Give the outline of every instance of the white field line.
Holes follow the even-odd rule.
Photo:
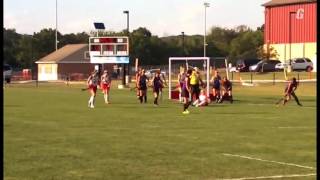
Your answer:
[[[252,80],[252,83],[253,82],[257,82],[255,83],[259,82],[261,83],[274,82],[290,82],[286,80],[274,80],[276,81],[270,80]],[[317,82],[317,79],[302,79],[300,80],[298,81],[300,82]],[[239,80],[231,80],[231,82],[239,82],[250,83],[251,81],[251,80],[246,80],[248,79],[244,80],[243,79]]]
[[[304,126],[306,127],[302,126],[298,127],[300,126],[295,127],[293,126],[291,127],[277,127],[280,129],[297,129],[295,128],[300,129],[314,129],[317,127],[308,127]]]
[[[229,154],[225,153],[222,155],[229,156],[238,157],[248,159],[260,161],[275,163],[284,165],[293,166],[304,168],[309,169],[316,169],[313,167],[306,166],[290,163],[281,162],[275,161],[267,160],[256,158],[245,156],[237,155],[233,154]]]
[[[245,177],[239,178],[223,179],[218,179],[221,180],[247,180],[262,179],[271,179],[282,178],[297,177],[301,177],[314,176],[317,174],[313,173],[311,174],[300,174],[284,175],[280,175],[268,176],[252,177]]]

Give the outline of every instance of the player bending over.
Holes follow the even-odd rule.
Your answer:
[[[295,77],[292,78],[292,79],[287,85],[285,89],[285,93],[283,98],[279,100],[280,101],[276,103],[278,104],[282,101],[284,102],[281,104],[285,105],[290,99],[291,101],[291,96],[293,96],[297,104],[297,105],[302,106],[302,105],[299,101],[298,97],[295,95],[295,91],[297,88],[298,84]]]
[[[97,87],[99,83],[98,71],[96,69],[95,72],[94,70],[88,78],[87,81],[88,88],[91,94],[91,96],[88,102],[88,106],[91,108],[94,108],[95,99],[97,88]]]
[[[222,101],[228,98],[230,101],[230,103],[233,103],[232,90],[232,85],[231,81],[228,80],[227,77],[224,77],[222,81],[221,82],[221,87],[222,85],[221,92],[221,96],[219,100],[219,104],[220,103],[224,102]]]
[[[109,104],[109,93],[111,85],[111,79],[110,75],[109,75],[107,70],[104,70],[103,75],[101,77],[101,88],[104,95],[104,100],[106,104]]]
[[[156,72],[155,76],[152,80],[153,87],[154,101],[154,105],[158,106],[156,105],[158,105],[158,101],[159,93],[161,89],[163,86],[163,82],[160,76],[160,72]]]

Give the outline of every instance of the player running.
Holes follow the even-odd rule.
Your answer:
[[[104,95],[104,100],[106,104],[109,104],[109,93],[111,85],[111,79],[110,75],[109,75],[107,70],[104,70],[103,75],[101,77],[101,88]]]
[[[156,72],[155,76],[152,80],[153,87],[154,101],[154,105],[157,106],[158,106],[158,101],[159,93],[161,89],[163,86],[163,82],[160,76],[160,72]]]
[[[98,71],[96,70],[94,70],[88,78],[87,81],[88,88],[91,94],[91,96],[88,102],[88,107],[93,108],[94,108],[95,99],[97,88],[98,84],[99,86],[99,82]]]
[[[183,112],[181,113],[185,114],[189,114],[188,108],[192,102],[188,100],[190,96],[189,95],[191,91],[190,82],[190,76],[192,72],[192,70],[188,70],[184,81],[182,85],[182,91],[181,95],[183,99]]]
[[[291,96],[293,96],[297,104],[297,105],[302,106],[302,105],[299,101],[298,97],[295,94],[295,90],[297,89],[298,83],[299,82],[297,82],[295,77],[292,78],[292,79],[287,85],[285,89],[285,93],[283,98],[279,100],[276,104],[278,104],[282,101],[284,102],[281,104],[285,105],[290,99],[291,101]]]
[[[139,97],[140,103],[142,103],[143,102],[143,98],[144,98],[144,103],[147,103],[147,81],[149,81],[149,80],[145,74],[145,70],[143,69],[142,68],[140,75],[138,79],[138,83]]]

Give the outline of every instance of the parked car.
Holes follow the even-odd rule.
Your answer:
[[[4,64],[3,69],[3,80],[4,78],[5,82],[10,83],[11,82],[12,72],[12,67],[10,65],[6,64]]]
[[[272,72],[276,71],[276,67],[275,69],[276,64],[281,63],[279,60],[262,60],[257,63],[258,64],[252,65],[250,66],[249,69],[251,72]]]
[[[239,59],[241,60],[237,60],[236,65],[236,70],[242,72],[248,72],[249,70],[249,68],[250,66],[255,64],[259,62],[260,61],[262,60],[260,59]]]
[[[294,71],[301,70],[309,71],[308,72],[313,70],[313,65],[312,61],[308,58],[295,58],[291,60],[289,60],[289,63],[280,63],[276,64],[276,70],[282,70],[290,65],[291,65],[291,69]]]
[[[230,68],[229,67],[229,72],[238,72],[237,68],[235,66]]]
[[[151,70],[147,70],[146,69],[145,74],[149,79],[153,77],[155,73],[159,71],[161,69],[149,69]],[[165,71],[161,71],[161,76],[162,74],[165,78],[166,76],[166,72]]]

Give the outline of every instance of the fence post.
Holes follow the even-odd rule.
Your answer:
[[[231,72],[231,77],[233,81],[233,72]]]
[[[309,79],[311,79],[312,75],[310,70],[309,73]]]
[[[69,86],[70,76],[71,75],[67,74],[67,86]]]
[[[273,72],[273,85],[275,85],[275,72]]]
[[[254,80],[252,80],[253,78],[252,72],[250,73],[251,85],[253,82],[252,81]]]

